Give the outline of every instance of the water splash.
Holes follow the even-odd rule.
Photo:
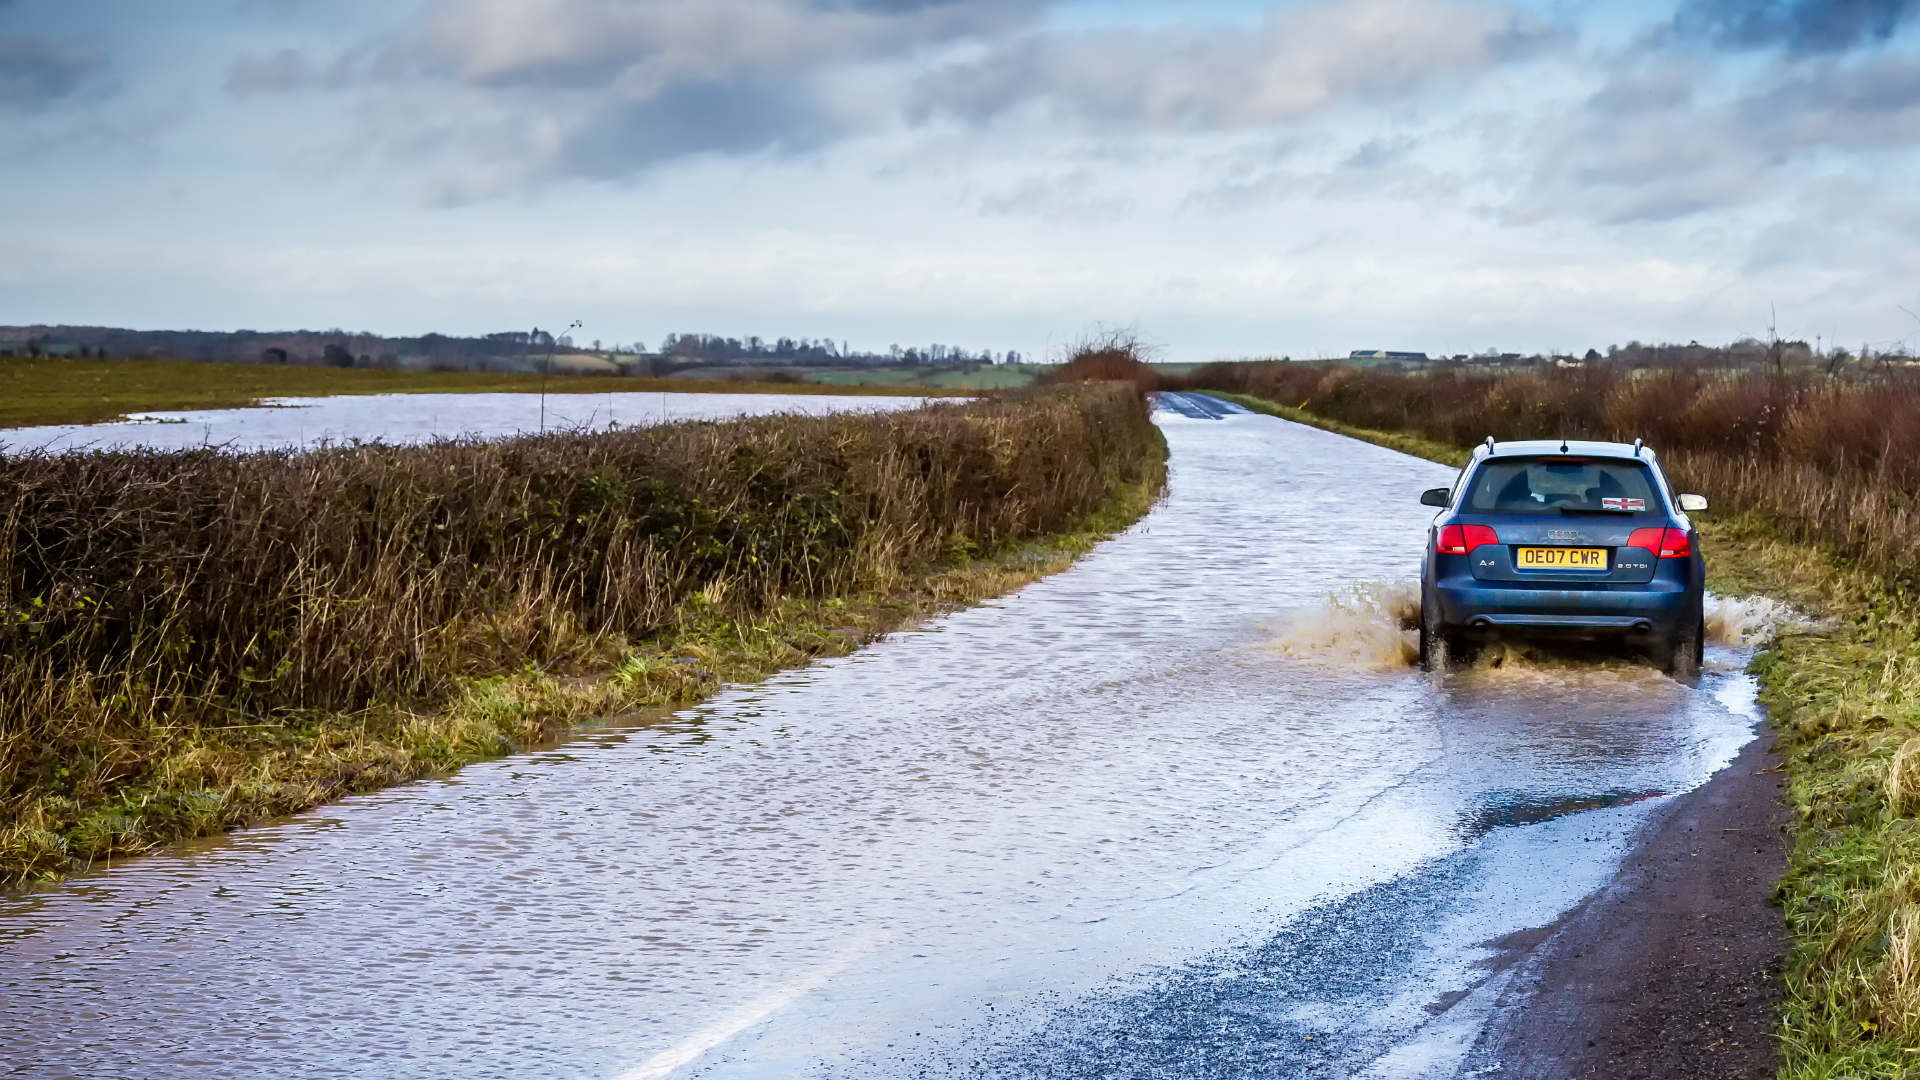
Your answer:
[[[1789,605],[1771,597],[1755,596],[1738,598],[1709,596],[1705,617],[1708,643],[1741,646],[1758,645],[1770,641],[1782,628],[1803,627],[1809,625],[1809,620]]]
[[[1335,592],[1316,605],[1288,612],[1266,628],[1272,636],[1262,647],[1289,657],[1364,670],[1387,670],[1418,665],[1419,588],[1411,582],[1363,582]],[[1558,677],[1571,670],[1652,676],[1642,655],[1616,641],[1561,642],[1551,639],[1508,638],[1477,643],[1470,669],[1523,680],[1533,673],[1552,672]],[[1705,615],[1708,644],[1745,648],[1765,644],[1783,628],[1810,626],[1808,618],[1784,602],[1762,596],[1736,598],[1708,595]]]
[[[1267,647],[1284,655],[1377,670],[1403,668],[1418,663],[1418,625],[1420,602],[1418,585],[1405,582],[1363,582],[1334,593],[1319,605],[1290,612],[1271,628],[1275,635]]]

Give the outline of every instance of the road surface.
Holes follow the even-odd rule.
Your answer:
[[[1715,645],[1697,688],[1621,659],[1508,659],[1434,680],[1414,669],[1400,624],[1430,513],[1417,494],[1451,478],[1444,467],[1202,398],[1173,397],[1158,414],[1172,451],[1169,495],[1149,516],[1063,574],[842,658],[735,689],[666,720],[469,768],[452,778],[353,798],[279,823],[126,863],[0,903],[0,1075],[27,1077],[1237,1077],[1450,1076],[1459,1071],[1535,934],[1610,880],[1648,814],[1702,782],[1754,736],[1754,690],[1737,649]]]

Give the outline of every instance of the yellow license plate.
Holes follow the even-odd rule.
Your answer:
[[[1519,547],[1516,553],[1517,566],[1522,569],[1569,569],[1606,570],[1608,566],[1608,551],[1602,548],[1552,547]]]

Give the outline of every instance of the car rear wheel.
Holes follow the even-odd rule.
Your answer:
[[[1656,657],[1663,671],[1676,678],[1689,679],[1697,676],[1703,666],[1705,630],[1703,617],[1698,617],[1691,628],[1663,640],[1658,646]]]
[[[1427,671],[1438,672],[1469,660],[1463,635],[1441,623],[1433,606],[1422,603],[1419,630],[1419,643],[1420,663]]]

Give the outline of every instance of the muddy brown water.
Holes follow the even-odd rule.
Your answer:
[[[1755,733],[1755,710],[1742,647],[1716,643],[1697,688],[1624,660],[1517,659],[1433,679],[1408,667],[1394,609],[1405,603],[1430,511],[1416,497],[1449,469],[1264,416],[1159,414],[1173,452],[1169,497],[1144,520],[1061,575],[843,658],[723,693],[666,721],[472,767],[445,781],[407,785],[0,900],[0,1076],[155,1077],[1407,1076],[1453,1075],[1508,974],[1511,947],[1604,884],[1650,812],[1710,774]]]

